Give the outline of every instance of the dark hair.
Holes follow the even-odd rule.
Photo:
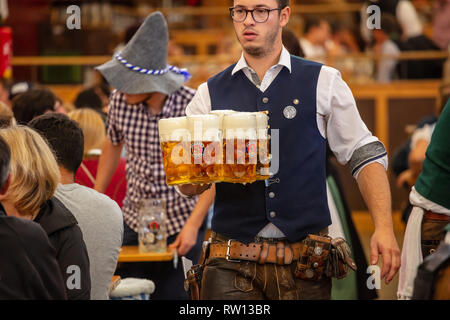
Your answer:
[[[320,26],[322,22],[329,22],[324,18],[318,17],[312,16],[314,17],[310,17],[306,18],[305,23],[304,32],[305,34],[309,32],[312,28]]]
[[[401,29],[396,19],[392,14],[386,13],[382,13],[380,21],[380,24],[381,30],[385,32],[390,38],[395,40],[399,38],[401,33]]]
[[[282,33],[282,42],[290,54],[300,57],[304,57],[304,53],[300,45],[299,41],[297,37],[292,30],[285,28],[283,28]]]
[[[278,4],[279,9],[280,8],[283,8],[290,5],[290,0],[277,0]]]
[[[9,146],[1,136],[0,139],[0,189],[4,187],[3,186],[8,176],[9,172],[11,153]]]
[[[89,88],[80,92],[77,96],[74,102],[75,107],[78,109],[84,108],[88,108],[96,110],[96,111],[101,112],[102,110],[102,101],[101,99],[94,88]]]
[[[84,145],[84,138],[82,130],[76,122],[70,119],[64,114],[53,112],[37,117],[30,122],[29,126],[41,134],[47,141],[50,146],[53,150],[58,164],[74,174],[82,162]]]
[[[15,97],[12,102],[12,108],[16,121],[20,124],[26,125],[30,121],[34,118],[47,112],[48,111],[53,111],[55,105],[56,99],[54,94],[50,90],[42,88],[37,89],[33,89],[27,92],[21,94]]]
[[[278,8],[282,8],[281,9],[285,8],[285,7],[290,5],[290,0],[277,0],[278,6]],[[233,5],[234,0],[231,0],[231,4]]]

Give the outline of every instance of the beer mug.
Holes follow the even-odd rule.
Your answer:
[[[177,117],[158,120],[158,124],[160,140],[163,157],[163,164],[166,175],[166,184],[171,185],[189,183],[190,175],[190,143],[189,132],[187,128],[187,117]]]
[[[148,252],[165,252],[167,249],[167,234],[166,207],[164,199],[143,199],[140,204],[138,216],[139,216],[138,229],[139,251],[143,253]]]
[[[190,183],[208,183],[221,181],[222,173],[222,143],[220,127],[220,119],[217,115],[211,114],[206,114],[202,115],[187,116],[188,127],[191,138],[191,147],[190,151],[191,155],[190,178]]]
[[[223,181],[234,183],[250,183],[256,181],[257,146],[257,142],[256,127],[257,129],[256,117],[254,114],[245,112],[238,112],[230,114],[224,116],[223,121],[224,138],[225,142],[223,146],[223,152],[225,156],[225,162],[223,165]]]
[[[229,109],[227,110],[214,110],[209,113],[212,114],[219,116],[220,126],[220,130],[223,131],[223,118],[224,116],[229,114],[236,113],[236,111]]]
[[[258,158],[256,166],[256,180],[265,180],[269,178],[269,164],[270,160],[269,151],[269,146],[268,123],[269,118],[265,112],[254,112],[257,124],[257,142]]]

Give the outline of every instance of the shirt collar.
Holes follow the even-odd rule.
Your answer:
[[[291,73],[291,58],[289,53],[286,48],[282,45],[282,51],[277,65],[280,65],[286,67]],[[239,71],[246,68],[251,69],[248,65],[244,57],[244,55],[242,52],[241,57],[235,66],[231,74],[233,75]]]

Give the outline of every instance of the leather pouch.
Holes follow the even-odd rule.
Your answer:
[[[330,252],[331,246],[331,237],[324,237],[316,235],[308,235],[306,239],[302,242],[305,244],[298,260],[295,272],[296,277],[300,279],[307,280],[316,281],[321,279],[326,267],[326,263]]]
[[[200,298],[201,283],[202,279],[203,269],[203,265],[197,264],[198,265],[193,265],[190,270],[187,271],[187,274],[184,285],[184,288],[186,292],[190,292],[191,298],[193,300],[199,300]]]
[[[345,278],[350,272],[350,270],[358,270],[354,261],[351,257],[351,250],[347,242],[342,238],[338,237],[331,241],[331,248],[329,260],[326,267],[326,276],[333,277],[339,279]]]

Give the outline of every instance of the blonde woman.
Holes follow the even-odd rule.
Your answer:
[[[106,138],[105,130],[105,126],[100,114],[92,109],[82,108],[70,112],[67,116],[78,123],[83,132],[84,138],[84,154],[82,163],[76,173],[75,178],[76,183],[92,188],[94,187],[97,171],[99,157]],[[126,163],[125,159],[121,158],[118,166],[105,192],[109,197],[117,202],[120,207],[122,207],[122,203],[126,193],[126,170],[125,172]]]
[[[89,261],[88,255],[81,231],[74,216],[60,201],[53,197],[56,188],[60,180],[60,172],[54,156],[44,139],[36,132],[28,127],[20,126],[13,126],[8,128],[0,129],[0,136],[4,139],[11,149],[10,175],[10,185],[6,193],[0,195],[0,201],[8,215],[31,220],[41,225],[55,250],[57,259],[66,288],[67,299],[90,299],[90,284]]]

